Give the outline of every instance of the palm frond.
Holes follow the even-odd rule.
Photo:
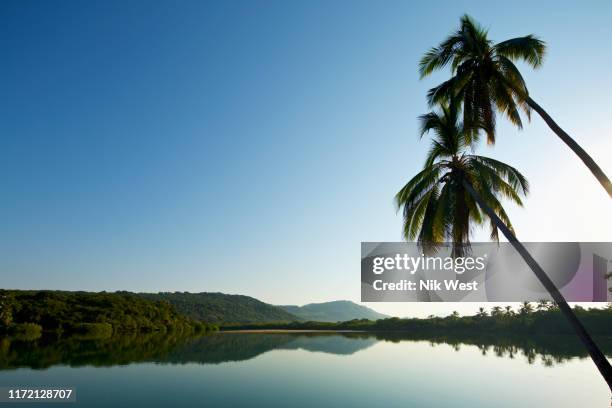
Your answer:
[[[496,54],[507,57],[512,60],[523,60],[535,69],[542,65],[546,50],[546,43],[535,36],[530,34],[530,35],[515,38],[498,43],[494,47]]]
[[[487,49],[490,43],[488,39],[488,32],[469,15],[465,14],[460,18],[460,31],[462,34],[463,40],[463,44],[472,51],[483,53]]]
[[[439,166],[432,165],[434,166],[429,166],[415,176],[397,193],[395,198],[398,209],[404,206],[404,212],[409,211],[420,202],[427,193],[439,182],[441,170]]]
[[[511,60],[504,56],[497,56],[496,61],[499,76],[503,79],[507,86],[522,99],[526,100],[528,98],[529,94],[525,81],[517,67]]]
[[[485,156],[473,155],[471,158],[493,169],[508,181],[509,184],[515,189],[520,189],[521,194],[526,195],[529,193],[529,184],[526,178],[516,168],[494,159]]]
[[[495,105],[499,111],[509,119],[511,123],[518,127],[516,128],[522,129],[522,121],[518,110],[517,103],[513,97],[512,90],[508,88],[502,78],[491,80],[491,96]]]
[[[496,114],[493,104],[492,95],[490,88],[490,84],[485,82],[479,78],[474,81],[472,100],[473,100],[475,117],[471,118],[470,126],[478,126],[483,129],[487,136],[487,144],[495,144]]]
[[[437,194],[434,198],[429,200],[424,213],[423,219],[417,240],[418,245],[425,254],[432,254],[438,251],[438,243],[444,239],[436,235],[436,230],[435,226],[436,220],[435,215],[438,203]]]
[[[522,201],[516,188],[514,187],[508,182],[494,169],[476,160],[470,160],[470,165],[476,175],[486,182],[488,189],[495,193],[497,193],[506,198],[516,203],[517,205],[522,206]]]
[[[438,241],[434,244],[439,244],[445,241],[449,238],[452,239],[451,233],[453,224],[454,204],[453,189],[449,183],[445,183],[441,191],[439,196],[435,214],[433,215],[435,220],[431,227],[434,229],[434,236],[438,238]]]
[[[456,81],[455,76],[437,86],[430,89],[427,94],[427,101],[429,106],[431,107],[437,104],[441,104],[448,101],[453,94],[456,88]]]
[[[404,211],[404,236],[406,240],[413,240],[416,238],[423,223],[426,209],[428,207],[431,200],[437,200],[439,187],[435,186],[428,191],[419,202],[418,204],[411,209]]]
[[[444,127],[441,117],[437,113],[433,112],[429,112],[429,113],[421,115],[418,118],[419,123],[420,127],[419,131],[419,135],[421,138],[427,133],[432,130],[438,130]]]
[[[475,190],[480,196],[487,206],[491,208],[507,227],[514,233],[514,230],[509,218],[502,205],[493,192],[486,179],[480,174],[473,174],[473,178],[470,181]],[[493,228],[496,228],[492,221],[490,221],[491,229],[491,237],[494,238],[498,237],[497,231],[494,231]]]
[[[430,48],[422,57],[419,63],[419,73],[421,79],[435,71],[444,68],[451,60],[454,56],[456,50],[461,41],[461,37],[455,34],[450,36],[439,45],[440,46]]]
[[[448,149],[438,141],[432,139],[432,145],[426,156],[426,160],[424,166],[428,167],[432,166],[437,159],[441,157],[448,156]]]

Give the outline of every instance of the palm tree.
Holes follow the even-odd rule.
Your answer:
[[[513,61],[522,60],[534,68],[541,67],[546,47],[544,42],[533,35],[515,38],[495,44],[488,38],[488,32],[466,14],[461,19],[460,28],[438,45],[427,52],[420,61],[419,70],[422,78],[450,64],[454,76],[428,92],[429,104],[433,105],[452,96],[460,96],[463,102],[465,124],[478,124],[485,132],[489,143],[495,143],[495,122],[496,110],[505,116],[518,128],[522,128],[520,109],[530,118],[531,109],[535,110],[553,131],[584,163],[612,198],[612,184],[609,179],[589,154],[554,121],[542,107],[530,97],[525,81]],[[474,134],[480,130],[476,127],[471,127]]]
[[[411,179],[396,195],[397,206],[403,208],[404,222],[404,235],[407,240],[416,240],[425,253],[435,252],[442,244],[449,241],[453,241],[452,256],[462,256],[470,251],[470,232],[472,224],[481,225],[488,216],[492,239],[497,240],[499,229],[521,256],[550,294],[583,343],[600,372],[612,391],[612,367],[579,320],[555,285],[516,237],[506,213],[498,199],[503,196],[522,206],[520,195],[528,193],[528,182],[521,173],[513,167],[490,158],[468,154],[472,132],[458,121],[458,104],[452,102],[441,106],[441,111],[421,115],[421,136],[430,131],[436,133],[423,170]],[[508,305],[507,312],[512,312]]]
[[[511,229],[505,225],[503,221],[478,193],[470,184],[469,180],[463,180],[463,186],[477,203],[483,211],[498,228],[521,256],[545,288],[551,295],[555,303],[561,312],[569,322],[576,333],[589,353],[593,361],[609,386],[612,392],[612,367],[607,359],[586,330],[554,283],[550,279],[541,267],[522,244],[518,240]]]
[[[425,253],[434,253],[444,242],[453,242],[452,256],[463,256],[469,248],[471,225],[482,225],[485,219],[476,202],[463,186],[462,181],[468,179],[480,195],[510,229],[512,225],[498,198],[507,198],[522,206],[521,196],[528,193],[528,183],[524,176],[514,168],[491,158],[470,154],[469,149],[472,142],[471,132],[466,132],[459,120],[458,103],[442,104],[439,112],[431,112],[420,117],[421,127],[421,136],[431,131],[436,133],[423,170],[410,180],[396,195],[397,207],[403,207],[404,225],[404,236],[407,241],[416,240]],[[490,223],[491,238],[498,241],[498,230],[496,224]]]
[[[502,308],[499,306],[494,306],[491,311],[491,316],[497,318],[501,317],[503,313],[502,312]]]
[[[540,311],[545,311],[549,310],[550,304],[550,303],[548,300],[542,299],[538,301],[537,306],[537,310]]]
[[[525,316],[523,315],[527,315],[533,312],[533,307],[530,302],[524,301],[521,305],[519,309],[519,314]]]

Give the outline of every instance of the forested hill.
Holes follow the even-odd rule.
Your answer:
[[[182,331],[203,328],[200,323],[186,317],[167,302],[148,300],[129,292],[118,292],[114,293],[98,292],[41,291],[31,290],[0,290],[0,333],[22,332],[35,337],[43,331],[78,333],[90,335],[108,335],[119,332]]]
[[[284,322],[300,321],[301,319],[277,306],[270,305],[248,296],[217,293],[160,292],[162,293],[141,293],[137,295],[150,300],[165,300],[175,307],[177,311],[192,319],[213,323],[222,323],[226,324],[239,323]]]
[[[274,306],[248,296],[217,293],[162,292],[158,293],[103,292],[27,291],[10,290],[6,291],[0,289],[0,326],[8,326],[13,323],[31,323],[39,325],[45,330],[56,330],[60,328],[76,327],[82,324],[106,323],[112,326],[113,331],[140,330],[156,330],[162,327],[177,325],[190,325],[194,323],[221,324],[225,325],[257,323],[283,323],[307,321],[333,322],[360,319],[376,320],[387,317],[368,308],[348,301],[337,301],[301,306]]]
[[[279,306],[286,311],[306,321],[332,322],[347,321],[357,319],[362,319],[375,320],[388,318],[389,316],[379,313],[369,308],[350,301],[342,300],[320,303],[313,303],[302,306]]]

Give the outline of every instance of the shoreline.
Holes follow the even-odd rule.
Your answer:
[[[216,333],[266,333],[270,334],[277,333],[364,333],[369,332],[362,330],[343,330],[321,329],[243,329],[231,330],[221,329]]]

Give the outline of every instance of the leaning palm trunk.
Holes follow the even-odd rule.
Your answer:
[[[532,270],[543,285],[551,295],[553,299],[558,305],[565,318],[569,321],[574,330],[583,343],[597,367],[612,391],[612,367],[602,352],[595,343],[555,285],[536,261],[519,241],[512,232],[483,200],[480,196],[474,189],[469,182],[464,179],[463,184],[465,188],[472,197],[491,220],[502,232]]]
[[[529,96],[526,101],[528,105],[538,113],[554,133],[580,158],[600,183],[612,199],[612,184],[609,179],[603,171],[586,151],[572,138],[549,116],[545,110],[532,99]]]

